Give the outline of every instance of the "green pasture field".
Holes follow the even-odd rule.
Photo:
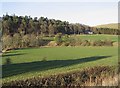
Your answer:
[[[103,34],[94,34],[90,35],[86,34],[87,35],[84,34],[82,35],[69,35],[69,37],[74,37],[75,36],[81,39],[82,40],[92,40],[90,41],[99,40],[110,40],[114,42],[118,42],[118,35],[109,35],[105,34],[107,35]],[[54,38],[55,37],[43,37],[43,39],[50,40],[52,40],[53,42]],[[62,39],[64,40],[65,37],[63,35]]]
[[[114,42],[118,42],[118,36],[116,35],[112,35],[98,34],[95,34],[91,35],[77,35],[77,37],[81,38],[79,39],[88,40],[92,40],[90,41],[99,40],[110,40]]]
[[[32,48],[28,48],[16,50],[13,50],[9,52],[3,54],[2,62],[3,70],[3,83],[5,82],[9,82],[14,80],[18,80],[35,77],[44,77],[46,76],[58,74],[81,70],[85,68],[96,66],[117,66],[118,60],[118,47],[112,46],[114,47],[106,47],[108,46],[102,47],[86,47],[80,46],[82,47],[50,47]],[[9,59],[9,64],[6,64],[7,59]]]

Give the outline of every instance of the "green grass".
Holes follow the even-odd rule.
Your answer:
[[[118,42],[118,36],[116,35],[107,35],[102,34],[98,35],[77,35],[80,39],[93,40],[91,41],[98,40],[110,40],[116,42]]]
[[[72,71],[81,70],[88,67],[97,66],[108,65],[113,66],[117,66],[118,52],[117,47],[54,47],[50,48],[29,48],[17,50],[14,50],[3,55],[2,61],[3,67],[3,82],[8,82],[14,80],[18,80],[22,79],[31,78],[36,76],[40,76],[40,77],[52,75],[57,74],[64,73]],[[4,64],[6,60],[9,57],[11,61],[11,64],[5,65]]]

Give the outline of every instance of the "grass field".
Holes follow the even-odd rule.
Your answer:
[[[92,40],[110,40],[116,42],[118,42],[118,36],[116,35],[107,35],[101,34],[99,35],[79,35],[77,36],[81,39]]]
[[[30,48],[15,50],[9,52],[5,54],[3,54],[2,62],[3,66],[3,82],[8,82],[14,80],[18,80],[22,79],[31,78],[36,76],[40,76],[40,77],[52,75],[61,73],[65,73],[67,72],[81,70],[88,67],[97,66],[108,65],[117,66],[118,61],[118,52],[117,47],[50,47],[46,48]],[[10,58],[10,64],[6,65],[5,64],[7,58]]]
[[[118,36],[116,35],[107,35],[101,34],[99,35],[95,34],[93,35],[76,35],[78,37],[82,40],[92,40],[90,41],[99,40],[110,40],[116,42],[118,42]],[[54,37],[45,37],[42,39],[50,40],[54,40]],[[71,37],[75,35],[73,35],[69,36]],[[63,39],[64,41],[64,37],[63,35]]]

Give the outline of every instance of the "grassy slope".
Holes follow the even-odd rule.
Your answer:
[[[21,79],[30,78],[36,76],[46,76],[55,74],[64,73],[71,71],[79,70],[84,68],[87,67],[100,65],[117,65],[118,52],[117,47],[55,47],[51,48],[42,48],[24,49],[11,51],[11,52],[4,55],[3,56],[3,64],[4,64],[7,57],[8,57],[11,59],[11,63],[8,67],[8,65],[3,65],[3,82],[5,82],[13,80],[17,80]],[[45,59],[48,61],[43,61],[41,60]]]
[[[116,35],[105,35],[103,34],[97,35],[93,34],[95,35],[75,35],[78,37],[82,40],[86,40],[84,39],[93,41],[96,40],[107,40],[116,41],[117,43],[118,39],[118,36]],[[54,40],[54,37],[45,37],[42,39],[53,40]],[[71,37],[74,36],[73,34]],[[64,36],[63,39],[64,41]]]
[[[96,40],[107,40],[116,41],[117,43],[118,39],[118,36],[116,35],[106,35],[102,34],[100,35],[79,35],[77,36],[81,38],[79,39],[93,40],[91,41]]]
[[[98,25],[94,27],[101,28],[109,28],[118,29],[118,24],[116,23],[110,23],[112,24],[108,24]]]

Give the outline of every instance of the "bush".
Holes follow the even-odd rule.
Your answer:
[[[13,35],[13,44],[14,48],[20,48],[21,46],[21,41],[22,43],[20,34],[17,33]]]
[[[33,34],[31,34],[30,37],[30,41],[29,45],[30,47],[34,47],[37,46],[37,40],[35,35]]]
[[[68,42],[70,46],[77,46],[81,45],[81,41],[80,38],[79,38],[75,36],[76,37],[70,37],[67,42],[67,44]]]
[[[113,42],[109,40],[110,41],[106,40],[102,41],[101,40],[97,40],[90,43],[92,44],[90,45],[95,46],[113,46]]]
[[[36,45],[39,46],[43,46],[44,44],[43,38],[41,36],[37,36],[36,39],[37,40]]]
[[[55,36],[55,41],[59,46],[62,42],[62,35],[63,34],[59,33]]]
[[[76,37],[75,40],[75,44],[76,46],[80,46],[82,44],[82,40],[80,38]]]
[[[47,61],[47,57],[43,57],[42,60],[42,61],[46,62],[44,61]]]
[[[11,63],[11,59],[10,58],[6,58],[5,66],[6,65],[12,64]]]
[[[2,42],[3,42],[2,46],[3,50],[5,49],[9,49],[13,48],[13,40],[12,36],[8,35],[6,35],[2,37]]]
[[[36,47],[43,46],[45,41],[44,42],[41,36],[37,36],[33,34],[31,34],[30,37],[30,42],[29,46],[32,47]]]
[[[2,46],[2,50],[14,49],[19,48],[34,47],[41,46],[45,44],[46,42],[45,40],[44,42],[41,36],[37,36],[33,34],[29,35],[31,34],[24,35],[20,36],[22,35],[16,33],[16,34],[13,35],[13,37],[9,35],[5,35],[2,37],[3,45]]]
[[[97,67],[87,68],[80,71],[71,72],[62,74],[47,76],[49,77],[35,77],[23,80],[18,80],[7,83],[3,83],[3,86],[18,86],[18,85],[22,87],[20,88],[24,88],[26,86],[33,86],[48,87],[46,88],[52,87],[65,86],[65,88],[76,88],[76,86],[85,86],[89,85],[90,87],[91,83],[94,83],[94,86],[99,86],[101,85],[102,87],[102,81],[104,81],[104,79],[109,77],[111,77],[109,76],[114,77],[116,72],[113,68],[112,70],[112,67],[106,66],[95,66]],[[86,84],[87,83],[89,84]]]
[[[73,37],[69,38],[68,42],[69,40],[69,45],[71,46],[75,46],[76,41],[74,37]]]
[[[30,41],[30,35],[26,34],[28,35],[24,35],[22,38],[22,47],[29,47]]]
[[[94,41],[93,41],[91,45],[96,46],[104,46],[104,42],[100,40],[96,40]]]
[[[113,46],[113,41],[107,40],[105,40],[104,43],[105,46]]]
[[[57,46],[57,43],[55,41],[51,41],[46,45],[51,46]]]
[[[69,46],[69,42],[63,42],[61,46]]]
[[[64,42],[68,42],[69,38],[68,34],[65,34],[62,38],[62,39]]]
[[[90,42],[87,40],[83,40],[81,44],[83,46],[90,46]]]

